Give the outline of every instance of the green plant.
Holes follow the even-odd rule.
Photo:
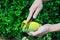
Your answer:
[[[15,36],[19,35],[20,31],[20,27],[22,20],[22,16],[21,18],[22,15],[21,14],[23,10],[26,6],[28,4],[28,0],[1,0],[0,3],[1,8],[0,6],[1,10],[0,11],[0,34],[2,34],[7,37],[17,37]]]
[[[1,34],[5,37],[10,37],[8,38],[13,37],[15,37],[20,39],[24,36],[26,36],[30,39],[31,39],[36,37],[29,36],[26,34],[27,35],[23,35],[26,33],[21,32],[20,28],[21,24],[21,22],[27,18],[29,11],[28,12],[29,8],[34,0],[0,0],[0,36]],[[47,23],[52,24],[59,23],[60,21],[60,12],[59,14],[60,10],[60,0],[55,0],[48,2],[44,2],[43,5],[44,6],[42,10],[36,19],[32,21],[35,21],[41,24],[46,24]],[[58,39],[59,40],[60,39],[59,36],[60,36],[59,33],[49,33],[45,35],[36,39],[41,40],[49,40],[47,39],[52,38],[50,40],[54,38],[54,37]]]

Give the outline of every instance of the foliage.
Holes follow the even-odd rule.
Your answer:
[[[29,8],[33,2],[35,0],[0,0],[0,36],[2,33],[4,37],[10,37],[8,38],[12,37],[16,37],[20,39],[24,36],[28,36],[27,37],[30,39],[35,38],[37,37],[33,37],[26,35],[28,34],[25,35],[25,33],[22,33],[20,29],[21,23],[21,22],[27,18],[29,11],[28,12]],[[60,10],[60,7],[59,9],[60,6],[59,7],[60,4],[60,0],[55,0],[48,2],[44,2],[43,5],[44,6],[42,10],[36,19],[32,21],[35,21],[41,24],[46,24],[47,23],[52,24],[59,23],[60,21],[60,12],[59,14]],[[59,33],[49,33],[41,37],[36,38],[39,40],[46,40],[50,39],[50,40],[55,38],[59,40],[60,38],[58,37],[60,37]]]

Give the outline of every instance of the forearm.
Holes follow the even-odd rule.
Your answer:
[[[44,1],[51,1],[49,0],[41,0]]]
[[[49,0],[42,0],[45,1],[51,1]]]
[[[60,23],[56,24],[51,25],[50,29],[49,27],[50,31],[51,32],[55,32],[60,31]]]

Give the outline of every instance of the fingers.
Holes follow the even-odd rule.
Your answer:
[[[31,19],[33,12],[30,12],[28,16],[27,20],[29,23],[30,18]]]
[[[29,11],[31,12],[29,14],[27,20],[28,22],[31,18],[33,14],[36,9],[36,7],[34,6],[32,6]]]
[[[29,10],[30,12],[28,16],[27,21],[31,21],[30,20],[32,16],[32,14],[34,19],[35,19],[40,11],[41,11],[43,5],[42,4],[42,0],[37,0],[39,1],[35,0],[33,4],[32,5]],[[34,15],[33,16],[33,14],[34,14]]]
[[[34,2],[30,8],[29,10],[30,12],[28,16],[27,20],[28,22],[31,18],[33,14],[37,7],[36,2],[35,0]]]
[[[41,6],[37,8],[33,16],[34,20],[36,18],[39,13],[42,9],[42,6]]]
[[[35,9],[37,5],[36,6],[36,2],[35,0],[29,10]]]
[[[42,26],[35,32],[30,32],[27,34],[34,36],[41,36],[47,33],[48,33],[48,27]]]
[[[41,36],[42,35],[44,31],[44,27],[39,28],[36,32],[30,32],[27,34],[34,36]]]
[[[27,34],[34,36],[35,36],[39,35],[35,32],[31,32]]]
[[[31,7],[30,12],[28,16],[27,20],[28,22],[31,18],[33,14],[33,16],[34,20],[42,9],[42,5],[41,7],[36,8],[32,8]],[[34,11],[35,11],[35,12],[34,13]]]

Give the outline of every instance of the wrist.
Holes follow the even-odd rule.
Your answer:
[[[50,32],[55,32],[60,31],[60,23],[56,24],[53,24],[50,29]]]
[[[52,24],[50,24],[49,27],[49,32],[53,32],[54,30],[54,28]]]
[[[48,24],[44,24],[46,25],[42,25],[46,28],[47,32],[52,32],[52,28],[53,30],[52,26],[54,25]]]
[[[43,0],[44,2],[47,1],[52,1],[50,0]]]
[[[45,24],[45,26],[48,30],[48,32],[52,32],[53,28],[52,29],[53,25],[51,24]]]
[[[56,24],[50,25],[49,32],[53,32],[60,31],[60,23]]]

